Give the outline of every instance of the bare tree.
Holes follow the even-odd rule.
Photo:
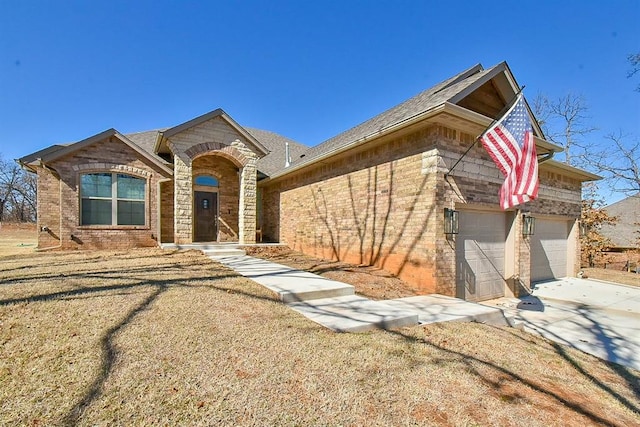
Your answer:
[[[628,60],[632,68],[631,69],[628,73],[628,78],[629,78],[633,77],[636,73],[640,72],[640,51],[639,53],[631,54],[628,56]],[[640,84],[636,87],[636,91],[640,92]]]
[[[588,145],[583,140],[585,135],[597,129],[589,123],[588,107],[584,96],[569,92],[566,96],[559,97],[556,101],[552,101],[543,95],[538,95],[534,102],[534,110],[543,130],[548,138],[562,145],[564,149],[564,161],[568,164],[574,164],[574,149],[580,150],[575,157],[579,163]]]
[[[632,141],[629,135],[620,131],[616,134],[610,134],[605,137],[608,142],[605,148],[591,151],[589,155],[585,159],[588,165],[595,170],[596,173],[603,175],[606,180],[613,191],[629,195],[639,194],[640,190],[640,142],[637,138]]]
[[[549,102],[548,98],[542,93],[538,93],[533,101],[532,108],[537,121],[545,136],[546,137],[550,137],[549,123],[550,117],[550,109],[548,108]]]
[[[36,220],[36,178],[33,174],[27,173],[20,168],[16,163],[5,160],[0,157],[0,221],[10,220],[23,222]]]

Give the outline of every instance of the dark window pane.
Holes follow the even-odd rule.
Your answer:
[[[81,176],[81,191],[82,197],[103,197],[112,198],[112,174],[108,173],[97,173],[95,174],[86,174]]]
[[[145,225],[145,202],[127,201],[123,201],[119,200],[117,205],[118,209],[118,225]]]
[[[82,225],[112,225],[112,205],[111,200],[82,199],[81,204],[82,216]]]
[[[119,174],[117,176],[117,197],[120,198],[134,200],[145,200],[145,188],[146,180],[127,175]]]

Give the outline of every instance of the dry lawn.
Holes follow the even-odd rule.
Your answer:
[[[640,424],[640,374],[520,331],[477,324],[451,323],[356,334],[335,334],[291,311],[265,289],[195,252],[176,252],[148,249],[125,252],[90,252],[42,253],[0,258],[0,425],[348,425],[517,425],[526,426],[605,425],[628,426]]]
[[[0,256],[19,255],[29,254],[34,252],[37,245],[37,240],[36,225],[33,223],[6,223],[0,222]]]
[[[617,283],[623,284],[631,286],[640,287],[640,274],[633,273],[621,270],[597,268],[585,268],[583,271],[585,277]]]

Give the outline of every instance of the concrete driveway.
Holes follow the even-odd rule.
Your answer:
[[[485,304],[499,307],[510,317],[523,324],[525,330],[536,333],[554,341],[571,346],[606,360],[625,366],[640,370],[640,288],[587,279],[565,278],[536,284],[531,296],[520,298],[503,298],[485,302]]]

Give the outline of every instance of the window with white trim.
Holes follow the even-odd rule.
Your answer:
[[[81,199],[80,203],[81,225],[145,225],[146,199],[146,180],[125,174],[117,173],[92,173],[81,175],[80,184]]]

